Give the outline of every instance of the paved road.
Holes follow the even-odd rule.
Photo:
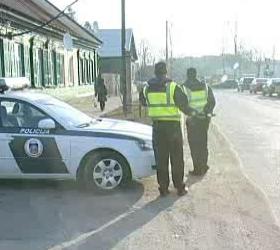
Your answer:
[[[122,214],[127,212],[137,201],[143,195],[144,189],[142,185],[135,183],[130,189],[108,194],[94,194],[89,191],[79,190],[74,182],[64,181],[65,182],[35,181],[0,181],[0,250],[35,250],[46,249],[77,236],[83,233],[97,229]]]
[[[279,114],[280,100],[266,98],[226,91],[217,93],[218,105],[216,121],[239,153],[243,163],[243,173],[240,168],[238,158],[232,151],[224,137],[212,126],[210,132],[210,171],[201,179],[188,179],[187,183],[190,188],[190,194],[179,199],[172,188],[172,194],[166,199],[158,199],[158,192],[155,177],[148,178],[134,185],[129,189],[106,194],[95,194],[78,190],[74,182],[10,181],[0,181],[0,250],[39,250],[43,249],[62,250],[114,249],[118,250],[161,249],[262,249],[280,249],[280,230],[275,225],[271,210],[263,194],[243,176],[244,171],[267,195],[275,213],[279,218],[280,178],[279,132],[280,118]],[[190,168],[190,159],[188,159],[186,168]]]
[[[222,129],[233,145],[234,148],[238,153],[241,159],[243,167],[243,172],[258,186],[262,189],[267,196],[269,200],[278,223],[280,222],[280,132],[280,99],[276,97],[271,98],[258,95],[251,95],[248,93],[238,93],[234,91],[225,91],[221,90],[216,92],[218,103],[216,122]]]

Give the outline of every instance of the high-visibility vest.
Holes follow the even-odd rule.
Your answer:
[[[164,92],[152,92],[149,88],[149,86],[145,86],[143,92],[147,102],[148,110],[148,116],[152,118],[152,120],[167,121],[180,121],[181,119],[181,114],[179,109],[175,106],[174,97],[175,90],[178,85],[174,82],[170,82],[166,84],[166,91]]]
[[[189,106],[194,109],[199,113],[203,113],[204,109],[207,104],[208,100],[208,87],[209,86],[205,85],[205,88],[201,90],[197,90],[193,91],[191,90],[185,86],[184,87],[184,91],[188,98]]]

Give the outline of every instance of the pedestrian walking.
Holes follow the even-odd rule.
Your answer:
[[[215,105],[215,100],[213,92],[211,88],[205,83],[200,82],[197,78],[197,72],[195,68],[189,68],[187,71],[187,79],[184,84],[184,88],[185,92],[188,97],[189,105],[193,111],[187,114],[188,116],[186,122],[188,138],[193,164],[194,170],[189,173],[195,175],[202,175],[206,173],[209,169],[208,162],[208,133],[209,125],[213,112]]]
[[[155,65],[155,78],[149,80],[147,85],[143,89],[144,96],[148,107],[148,114],[153,122],[153,146],[157,168],[157,179],[159,186],[159,191],[161,196],[165,196],[169,194],[168,188],[170,183],[169,176],[169,158],[171,163],[172,177],[173,182],[179,196],[185,195],[187,192],[184,182],[184,169],[183,146],[183,142],[181,126],[181,115],[180,110],[185,113],[190,112],[188,105],[188,99],[180,85],[167,78],[167,68],[165,62],[160,62]]]
[[[107,100],[107,91],[106,87],[104,83],[104,79],[103,79],[100,74],[98,77],[95,93],[95,97],[99,98],[98,99],[99,104],[100,102],[100,107],[101,111],[104,111],[105,107],[105,104]]]

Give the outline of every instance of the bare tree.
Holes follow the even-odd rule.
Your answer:
[[[99,32],[99,26],[97,21],[92,22],[92,23],[88,21],[87,20],[84,24],[84,28],[85,28],[91,32],[95,34],[98,34]]]
[[[76,13],[72,7],[71,7],[67,8],[67,9],[65,13],[67,15],[72,19],[74,20],[78,20],[76,18]]]
[[[139,56],[140,64],[141,67],[147,67],[145,66],[150,65],[154,62],[154,58],[152,53],[151,48],[148,41],[146,40],[141,40],[139,47],[138,56]]]
[[[151,65],[154,65],[155,61],[155,57],[154,57],[152,52],[151,47],[147,40],[141,40],[139,47],[138,54],[138,55],[140,66],[139,72],[141,80],[142,79],[146,79],[148,76],[150,72],[149,67],[150,69]]]
[[[92,30],[92,27],[89,21],[86,21],[84,24],[84,28],[85,28],[90,31]]]

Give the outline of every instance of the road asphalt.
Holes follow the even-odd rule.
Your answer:
[[[274,214],[277,220],[278,226],[280,221],[280,135],[279,131],[280,125],[280,98],[274,97],[264,97],[261,95],[253,95],[246,92],[242,93],[237,93],[234,91],[218,91],[216,93],[218,104],[216,122],[232,144],[241,159],[243,173],[259,187],[265,194],[268,198]]]
[[[280,232],[277,219],[277,213],[279,153],[279,136],[276,132],[280,123],[278,112],[280,103],[277,99],[236,93],[232,91],[217,91],[216,95],[218,100],[217,116],[209,131],[210,171],[203,178],[185,177],[190,190],[188,195],[178,198],[174,190],[165,198],[159,198],[155,177],[150,177],[135,183],[129,188],[105,194],[96,194],[79,190],[74,182],[0,181],[0,250],[79,249],[118,249],[214,249],[260,249],[269,250],[280,249]],[[188,147],[186,146],[186,171],[192,168]]]

